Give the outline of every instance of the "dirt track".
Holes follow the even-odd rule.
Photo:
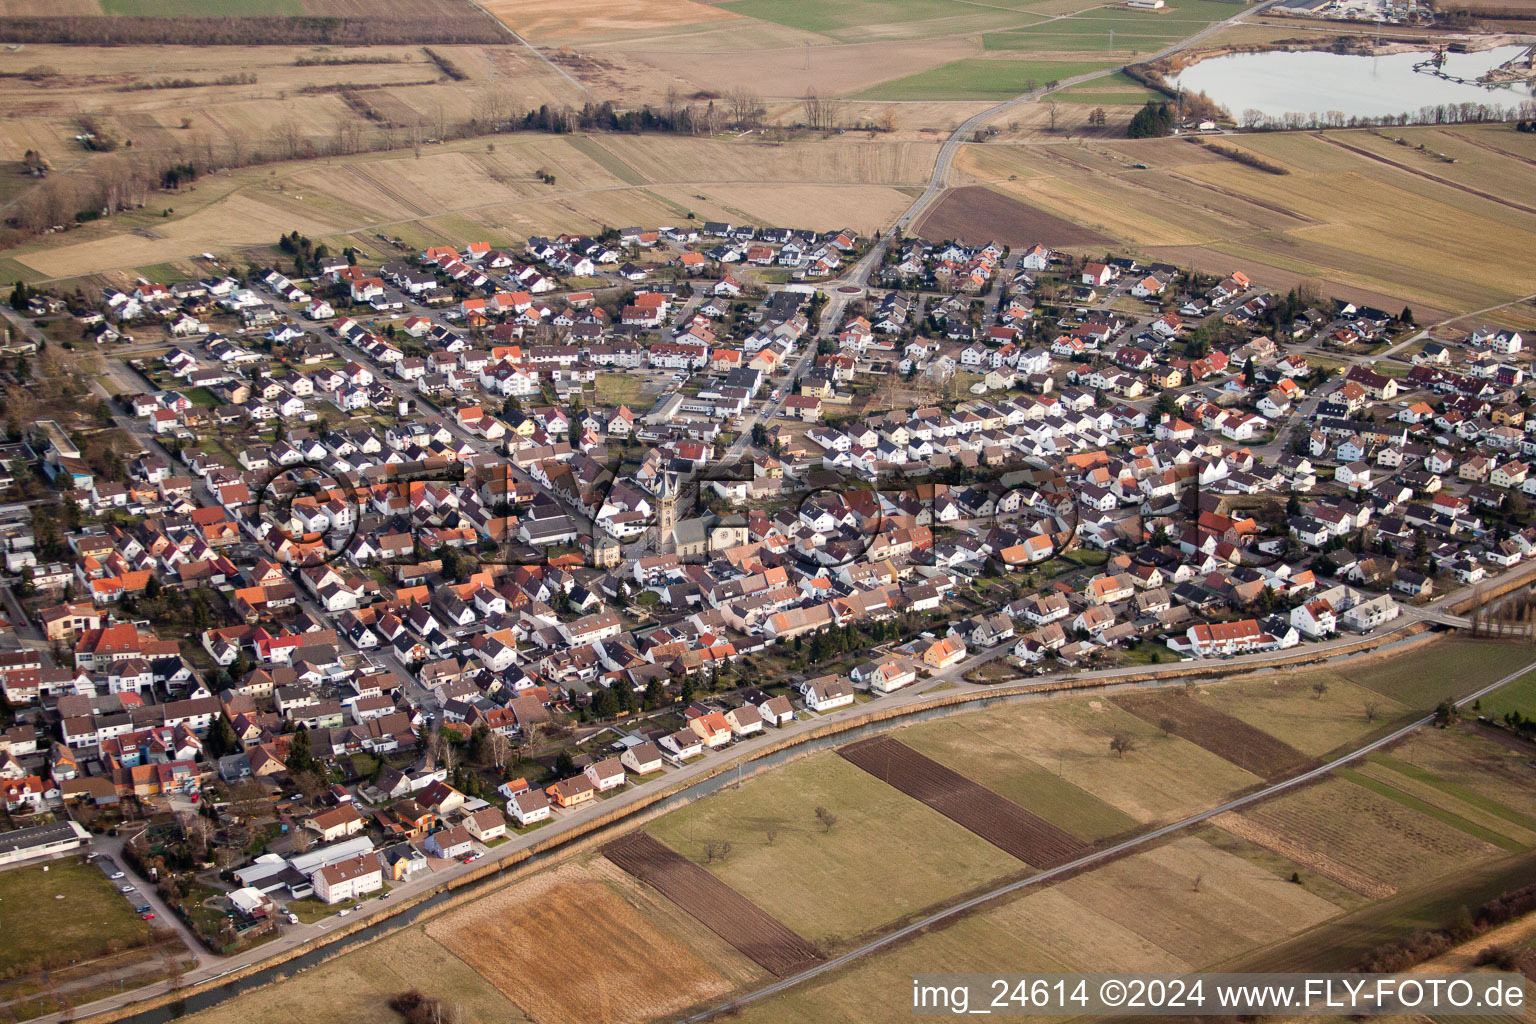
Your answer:
[[[841,748],[838,753],[857,766],[930,807],[1031,866],[1049,868],[1064,864],[1084,854],[1089,848],[1066,831],[892,738],[876,737]]]
[[[720,937],[777,977],[789,976],[822,959],[813,947],[803,938],[716,877],[644,832],[634,832],[604,847],[604,856],[623,870],[658,890]]]

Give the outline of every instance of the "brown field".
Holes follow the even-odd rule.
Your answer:
[[[1313,850],[1327,852],[1329,856],[1382,883],[1399,887],[1411,883],[1421,884],[1474,859],[1484,859],[1499,850],[1455,828],[1340,778],[1331,779],[1284,795],[1243,812],[1243,816],[1271,828]]]
[[[635,832],[604,847],[604,855],[621,869],[652,886],[752,960],[779,977],[791,975],[820,959],[815,949],[800,936],[702,868],[643,832]]]
[[[910,1013],[910,993],[893,993],[893,979],[929,972],[1179,971],[1206,967],[1330,919],[1339,907],[1251,863],[1192,838],[1182,838],[1108,864],[1074,878],[976,912],[809,983],[744,1008],[739,1019],[750,1024],[817,1024],[829,1020],[895,1020]]]
[[[1173,732],[1255,774],[1270,780],[1294,773],[1308,765],[1308,758],[1290,745],[1240,720],[1201,703],[1192,697],[1170,689],[1162,689],[1152,693],[1115,697],[1113,702],[1142,720],[1161,728],[1164,719],[1172,719],[1176,726]]]
[[[400,1019],[387,1005],[390,997],[413,988],[463,1011],[467,1020],[476,1024],[532,1024],[529,1017],[492,984],[428,936],[421,927],[411,927],[273,984],[241,995],[184,1019],[192,1024],[306,1024],[373,1024]],[[538,966],[520,963],[519,970]]]
[[[505,888],[430,922],[426,933],[494,985],[535,1021],[551,1024],[564,1021],[637,1022],[663,1016],[764,977],[761,972],[674,909],[647,894],[633,879],[599,857],[579,865],[568,865]],[[556,949],[581,950],[581,983],[571,984],[572,960],[549,954]]]
[[[776,144],[647,136],[561,137],[521,133],[497,137],[490,152],[484,139],[423,148],[419,158],[409,150],[266,166],[206,177],[179,193],[156,196],[145,209],[26,244],[9,253],[43,278],[56,279],[170,262],[206,252],[228,252],[272,242],[275,232],[297,229],[313,238],[355,245],[348,232],[365,232],[364,245],[371,248],[372,232],[386,230],[411,244],[488,239],[506,243],[537,233],[595,229],[614,224],[660,224],[686,219],[749,220],[825,229],[847,226],[866,232],[888,222],[911,202],[902,189],[928,178],[937,143],[873,143],[856,138]],[[557,185],[543,184],[534,173],[542,167],[557,176]]]
[[[1536,140],[1501,124],[1455,127],[1465,141],[1442,139],[1436,129],[1393,129],[1413,144],[1422,139],[1430,149],[1457,144],[1467,154],[1450,166],[1364,132],[1330,133],[1358,148],[1389,147],[1392,165],[1332,143],[1312,132],[1244,136],[1244,146],[1291,171],[1277,176],[1240,165],[1180,140],[1139,141],[1098,139],[1071,146],[1017,145],[996,142],[965,147],[956,169],[1042,210],[1105,234],[1152,257],[1216,272],[1241,267],[1271,288],[1285,288],[1311,277],[1327,282],[1332,293],[1393,308],[1410,303],[1420,318],[1496,304],[1530,291],[1523,275],[1479,269],[1489,246],[1519,252],[1536,244],[1536,216],[1476,193],[1497,194],[1495,182],[1528,182]],[[1432,248],[1447,253],[1449,259],[1428,258]],[[1414,218],[1400,217],[1403,208],[1414,209]]]
[[[1410,710],[1399,702],[1346,680],[1338,671],[1312,670],[1300,673],[1270,672],[1255,680],[1238,680],[1215,685],[1200,685],[1198,701],[1281,739],[1308,756],[1318,757],[1361,738],[1372,731],[1406,719]],[[1319,681],[1327,688],[1319,695],[1313,687]],[[1375,723],[1366,714],[1367,707],[1375,710]]]
[[[877,737],[840,748],[837,753],[864,770],[936,810],[1024,862],[1040,868],[1053,868],[1081,856],[1089,848],[1063,829],[891,738]]]
[[[550,45],[650,32],[662,33],[696,27],[708,27],[714,23],[746,21],[722,8],[689,0],[594,0],[574,6],[562,0],[488,0],[481,5],[527,40]]]
[[[694,87],[724,93],[748,80],[766,99],[799,99],[812,87],[820,93],[846,97],[881,83],[978,54],[981,49],[975,37],[946,37],[921,40],[895,40],[812,46],[810,70],[805,68],[806,48],[802,45],[728,51],[684,49],[671,39],[658,40],[658,46],[626,44],[622,55],[606,49],[603,54],[619,60],[650,65],[686,81]],[[884,104],[860,105],[861,113],[849,110],[849,121],[878,121],[888,112],[897,119],[908,104]],[[927,124],[941,126],[969,115],[953,116],[960,104],[947,104],[932,108]],[[795,103],[785,110],[785,119],[791,122],[804,116]]]
[[[96,114],[108,133],[140,150],[204,152],[209,145],[221,154],[237,143],[243,153],[280,148],[274,129],[293,130],[300,146],[322,146],[334,140],[338,123],[358,119],[338,92],[303,92],[346,84],[362,87],[370,104],[393,110],[405,124],[432,123],[441,112],[451,118],[467,118],[479,92],[494,88],[512,109],[523,111],[544,103],[563,104],[577,99],[577,90],[549,67],[518,47],[451,46],[438,48],[471,77],[464,83],[448,83],[418,46],[315,48],[268,46],[234,47],[163,46],[154,48],[29,45],[16,52],[0,48],[0,72],[20,72],[39,64],[57,69],[58,75],[33,83],[18,77],[0,77],[0,105],[9,114],[0,125],[0,160],[18,160],[26,149],[39,150],[57,169],[106,159],[109,155],[88,153],[75,141],[80,113]],[[300,56],[318,58],[388,57],[389,63],[296,66]],[[192,88],[120,90],[123,86],[183,78],[209,84]],[[220,77],[254,75],[252,83],[218,85]],[[382,145],[384,130],[368,127],[363,139]]]
[[[1308,847],[1268,827],[1234,812],[1230,812],[1211,819],[1212,823],[1243,839],[1279,854],[1298,864],[1309,868],[1359,894],[1372,899],[1381,899],[1392,895],[1397,891],[1395,887],[1376,880],[1336,860],[1321,850]]]
[[[1040,243],[1056,248],[1091,247],[1099,248],[1111,242],[1107,236],[1061,217],[1051,214],[987,187],[967,186],[952,190],[928,212],[914,229],[916,233],[931,239],[953,239],[977,246],[995,241],[1014,247]]]
[[[1536,825],[1536,786],[1532,785],[1531,755],[1528,748],[1509,745],[1478,733],[1470,726],[1462,730],[1422,730],[1390,750],[1390,756],[1432,773],[1460,791],[1480,796],[1512,811],[1518,824]]]

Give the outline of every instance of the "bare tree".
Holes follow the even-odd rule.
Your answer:
[[[842,111],[842,102],[834,97],[821,97],[813,88],[808,90],[803,98],[806,120],[809,127],[816,130],[831,131],[840,127]]]
[[[1123,759],[1126,754],[1132,752],[1136,749],[1136,743],[1133,737],[1123,733],[1114,735],[1110,742],[1110,750]]]
[[[818,820],[823,827],[825,831],[830,832],[833,827],[837,824],[839,820],[837,816],[824,806],[817,806],[814,812]]]
[[[725,97],[730,113],[731,120],[737,127],[751,129],[759,126],[766,111],[759,94],[745,87],[738,87],[728,92]]]
[[[730,854],[732,847],[731,842],[720,840],[713,840],[705,842],[705,852],[707,864],[725,860]]]
[[[293,833],[290,843],[293,850],[298,853],[306,853],[315,846],[315,835],[306,828],[301,827]]]
[[[1178,723],[1173,717],[1163,716],[1158,723],[1158,727],[1163,734],[1170,737],[1176,732]]]
[[[1321,700],[1328,690],[1328,683],[1322,679],[1318,679],[1313,683],[1311,688],[1314,694],[1314,699]]]
[[[1363,706],[1363,710],[1365,717],[1368,722],[1375,722],[1379,716],[1380,710],[1380,703],[1374,699],[1365,699]]]
[[[1042,102],[1048,114],[1049,122],[1049,131],[1055,132],[1057,128],[1057,101],[1052,98],[1047,98]]]
[[[767,845],[771,847],[775,844],[778,833],[777,829],[769,829],[765,831],[766,846]]]
[[[492,764],[499,770],[504,769],[509,759],[511,748],[510,741],[503,732],[492,730],[487,737],[487,746]]]

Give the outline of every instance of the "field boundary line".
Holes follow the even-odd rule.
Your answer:
[[[1435,720],[1435,714],[1426,715],[1380,738],[1306,772],[1229,801],[1060,866],[1002,886],[935,913],[794,976],[681,1019],[680,1024],[697,1024],[793,987],[862,958],[939,924],[1013,893],[1078,872],[1226,813],[1233,811],[1319,779],[1357,759],[1397,742]],[[1536,669],[1536,660],[1462,698],[1462,703],[1474,701]]]
[[[477,0],[467,0],[477,11],[490,20],[514,40],[530,51],[536,57],[584,93],[591,96],[590,90],[549,58],[541,51],[499,18],[494,15]]]

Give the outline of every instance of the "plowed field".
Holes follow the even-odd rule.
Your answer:
[[[1089,848],[1066,831],[898,741],[885,737],[879,737],[842,747],[838,752],[847,760],[948,817],[1012,855],[1035,867],[1050,868],[1070,861],[1085,853]]]
[[[620,868],[661,892],[738,950],[776,976],[790,976],[821,958],[807,941],[713,875],[644,832],[635,832],[608,845],[603,854]]]

